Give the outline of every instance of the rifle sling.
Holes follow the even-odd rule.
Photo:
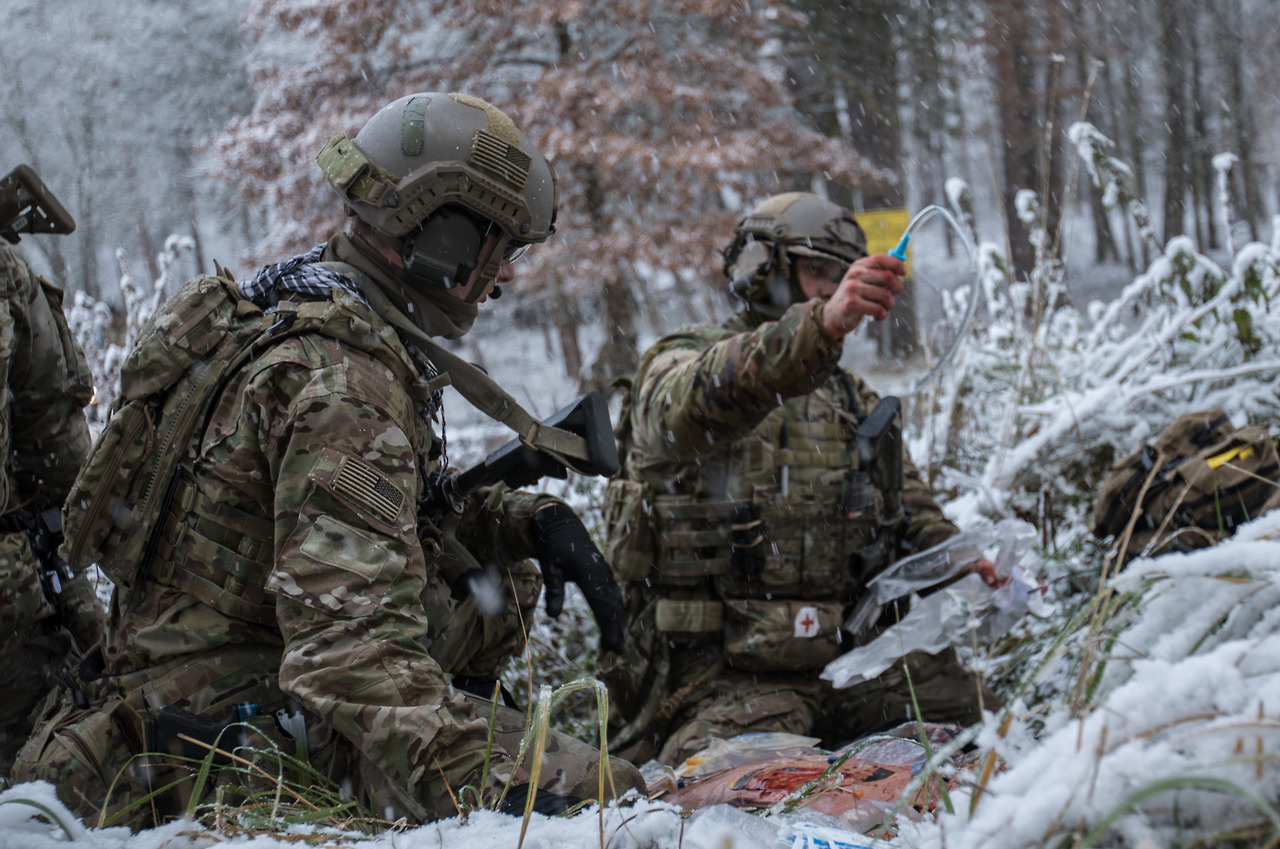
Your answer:
[[[367,275],[350,265],[339,262],[324,262],[318,264],[356,282],[375,313],[403,332],[417,345],[421,347],[433,363],[450,377],[450,382],[466,400],[478,409],[511,429],[527,444],[548,453],[590,462],[586,440],[576,434],[545,424],[521,407],[516,400],[481,369],[445,349],[401,313]]]

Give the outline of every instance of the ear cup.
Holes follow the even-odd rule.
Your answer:
[[[402,257],[410,274],[427,280],[446,289],[465,284],[476,267],[477,258],[485,238],[487,227],[455,208],[444,206],[422,222],[416,234],[405,240]]]
[[[767,296],[767,280],[773,274],[775,261],[775,251],[772,243],[748,238],[744,241],[734,243],[726,252],[726,272],[729,277],[731,293],[748,301],[759,300]]]

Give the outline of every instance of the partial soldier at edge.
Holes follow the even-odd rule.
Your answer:
[[[93,586],[84,572],[73,576],[56,553],[61,539],[61,505],[90,446],[89,431],[83,411],[94,390],[86,360],[69,330],[62,308],[63,292],[46,278],[35,274],[19,251],[0,241],[0,283],[4,292],[0,313],[0,501],[0,688],[7,694],[0,707],[0,776],[8,777],[15,753],[28,737],[39,703],[101,637],[105,616]],[[25,233],[71,233],[75,223],[29,167],[21,165],[0,181],[0,236],[15,245]]]

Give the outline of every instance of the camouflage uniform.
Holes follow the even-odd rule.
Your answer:
[[[850,646],[839,626],[868,579],[887,562],[851,568],[874,538],[874,528],[863,521],[882,505],[882,493],[856,492],[854,429],[880,400],[862,379],[837,367],[843,345],[820,328],[821,300],[790,306],[777,321],[761,321],[746,310],[718,326],[693,327],[660,339],[643,357],[632,387],[630,420],[620,423],[625,454],[622,479],[611,480],[606,506],[610,536],[606,552],[628,592],[630,650],[605,671],[616,710],[612,720],[627,757],[677,762],[715,739],[752,731],[782,731],[843,737],[898,716],[909,702],[905,682],[876,681],[853,691],[835,691],[817,677],[820,668]],[[972,717],[975,687],[950,658],[912,657],[913,679],[927,719]],[[956,534],[904,452],[903,549],[921,550]],[[867,510],[850,506],[860,497]]]
[[[8,775],[14,754],[30,733],[32,715],[65,664],[74,663],[78,655],[101,637],[102,607],[84,574],[64,584],[56,615],[41,590],[39,565],[25,532],[14,527],[14,510],[34,511],[60,506],[89,447],[89,433],[82,409],[91,399],[92,383],[85,359],[69,332],[61,308],[62,292],[43,278],[35,276],[18,251],[0,243],[0,284],[3,288],[3,305],[0,311],[0,489],[3,516],[0,520],[0,677],[0,686],[7,695],[0,706],[0,775]]]
[[[485,776],[489,710],[451,685],[451,676],[493,676],[523,641],[519,623],[530,619],[542,583],[532,563],[531,513],[550,497],[491,490],[470,499],[464,514],[444,520],[416,509],[430,474],[439,468],[442,444],[436,433],[430,368],[384,320],[351,292],[333,289],[330,303],[318,302],[338,336],[312,331],[279,341],[231,377],[187,456],[150,572],[113,596],[102,677],[83,683],[96,708],[87,712],[65,703],[19,755],[19,775],[51,780],[78,815],[92,817],[130,756],[170,746],[154,729],[162,708],[179,708],[202,718],[223,721],[239,716],[287,753],[303,755],[321,772],[349,782],[356,795],[419,820],[453,813],[451,796],[470,784],[489,801],[513,773],[512,752],[497,744]],[[594,748],[563,738],[557,743],[576,757],[576,768],[549,755],[544,782],[593,796]],[[464,578],[482,563],[499,567],[508,596],[500,616],[481,616]],[[150,775],[126,768],[106,807],[107,816],[173,777],[153,765]],[[181,792],[161,798],[160,816],[181,812]],[[305,739],[286,719],[298,713],[306,723]],[[131,814],[130,825],[145,825],[150,809]]]

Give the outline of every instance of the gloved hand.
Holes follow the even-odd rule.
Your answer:
[[[601,632],[601,647],[602,651],[621,652],[625,646],[625,627],[626,613],[621,591],[613,577],[611,570],[577,514],[564,503],[555,503],[536,511],[533,519],[537,532],[537,555],[544,578],[547,614],[556,619],[563,610],[565,580],[572,581],[578,585],[592,611]]]
[[[533,811],[549,816],[562,815],[577,805],[581,804],[583,800],[575,796],[559,794],[540,789],[536,794],[533,806]],[[497,810],[501,813],[517,816],[523,815],[532,785],[524,784],[511,787]]]

